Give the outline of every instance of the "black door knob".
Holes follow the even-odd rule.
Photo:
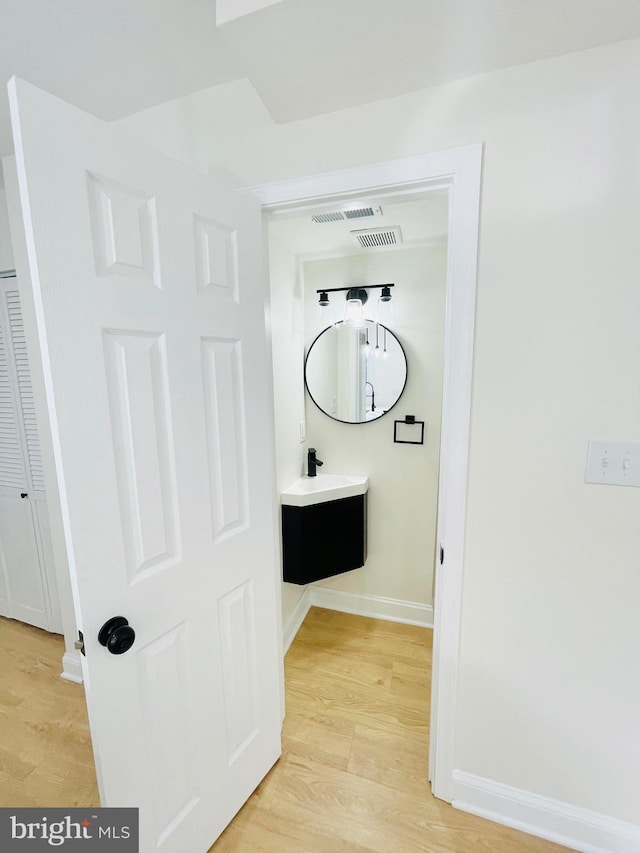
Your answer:
[[[28,493],[24,492],[23,491],[20,495],[21,498],[24,499],[28,497]]]
[[[135,640],[135,631],[129,624],[127,618],[120,616],[110,618],[103,626],[98,633],[98,639],[101,645],[105,646],[110,653],[118,655],[124,653],[130,649]]]

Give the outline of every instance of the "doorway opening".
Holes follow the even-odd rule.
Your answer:
[[[275,422],[278,492],[282,492],[304,472],[307,447],[313,447],[324,462],[323,472],[367,476],[370,484],[367,506],[367,558],[364,567],[308,585],[282,584],[284,647],[288,648],[304,618],[304,632],[287,659],[287,672],[299,659],[307,636],[322,617],[313,607],[375,617],[427,629],[433,628],[433,594],[435,566],[447,271],[448,191],[441,188],[407,193],[354,197],[346,203],[272,213],[268,221]],[[343,323],[349,288],[366,295],[361,326]],[[427,745],[414,729],[404,735],[427,776]],[[411,687],[426,718],[429,706],[429,681],[411,680]],[[431,648],[431,637],[413,630],[417,658]],[[362,629],[373,644],[378,626],[362,620]],[[392,668],[394,643],[383,654]],[[340,654],[344,647],[337,641],[326,652]],[[387,285],[391,299],[380,300],[382,284]]]
[[[399,198],[443,192],[447,195],[447,240],[442,409],[438,487],[434,606],[434,635],[429,772],[433,793],[442,800],[452,801],[453,785],[457,672],[460,632],[468,448],[469,438],[481,166],[482,146],[472,147],[410,158],[281,183],[252,188],[262,203],[266,217],[292,216],[320,208],[333,209],[362,204],[364,200],[374,198],[382,204]],[[297,612],[301,623],[305,613],[304,607]]]

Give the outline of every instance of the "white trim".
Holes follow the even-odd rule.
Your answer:
[[[636,853],[640,848],[640,825],[633,824],[563,802],[505,785],[468,773],[456,770],[454,774],[454,795],[452,803],[456,808],[571,848],[586,853]]]
[[[288,210],[298,206],[307,207],[312,203],[314,207],[325,198],[334,202],[339,197],[359,196],[365,194],[380,196],[387,193],[397,195],[399,189],[410,189],[424,182],[441,189],[449,187],[448,179],[457,172],[460,162],[469,157],[475,159],[481,155],[482,145],[472,145],[466,147],[410,157],[326,173],[320,173],[286,181],[277,182],[244,188],[256,196],[263,206],[274,211],[284,208]]]
[[[438,515],[438,542],[445,550],[446,566],[436,565],[436,592],[431,713],[430,776],[434,795],[450,802],[453,795],[457,683],[459,661],[468,452],[470,428],[471,395],[482,145],[466,147],[250,188],[268,213],[274,213],[306,207],[324,200],[370,195],[396,194],[400,191],[449,189],[449,217],[446,324]]]
[[[438,506],[437,549],[444,548],[446,564],[436,561],[430,749],[430,772],[433,794],[450,802],[453,795],[453,773],[455,766],[455,735],[463,579],[464,544],[473,365],[473,354],[482,155],[481,145],[454,154],[457,170],[453,176],[450,193],[443,391]]]
[[[433,608],[429,605],[410,602],[373,595],[348,592],[324,587],[310,585],[306,587],[293,610],[289,615],[283,627],[283,655],[285,655],[298,632],[311,607],[315,606],[347,613],[418,626],[426,628],[433,628]]]
[[[289,615],[283,627],[283,656],[286,654],[289,648],[302,624],[311,606],[311,587],[306,587],[293,610]]]
[[[83,680],[82,667],[80,657],[80,652],[66,652],[63,656],[62,660],[63,670],[60,677],[66,680],[82,684]]]
[[[312,586],[310,593],[310,605],[333,610],[428,628],[433,628],[433,606],[389,598],[380,596],[342,591],[320,586]]]

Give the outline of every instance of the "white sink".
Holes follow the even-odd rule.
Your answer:
[[[368,477],[364,476],[319,473],[314,477],[305,476],[298,479],[282,492],[281,500],[284,505],[301,507],[361,495],[368,491]]]

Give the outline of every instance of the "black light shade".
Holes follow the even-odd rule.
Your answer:
[[[390,288],[389,286],[385,286],[381,289],[380,300],[382,302],[389,302],[392,298]]]
[[[328,294],[326,291],[322,291],[321,293],[320,291],[319,304],[320,306],[325,307],[329,305],[329,301]]]

